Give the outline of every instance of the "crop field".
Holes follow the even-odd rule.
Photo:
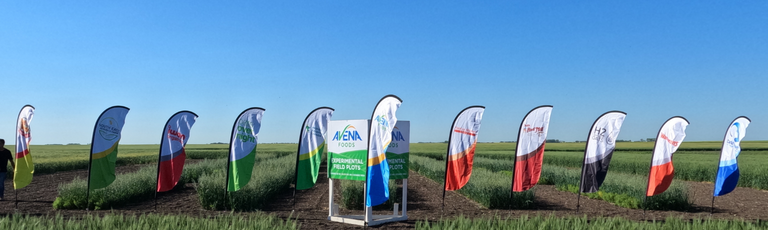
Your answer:
[[[383,228],[462,229],[496,228],[501,229],[539,229],[542,225],[557,228],[602,228],[611,227],[653,229],[688,228],[721,229],[726,228],[759,229],[768,227],[761,219],[768,218],[761,202],[768,204],[768,179],[764,159],[768,158],[768,142],[743,142],[739,161],[742,175],[738,190],[717,200],[719,205],[712,216],[708,216],[712,185],[719,158],[720,142],[685,142],[674,156],[676,172],[675,182],[667,192],[643,202],[653,142],[618,143],[606,180],[599,193],[581,194],[582,212],[575,212],[575,200],[585,143],[547,143],[540,183],[532,190],[510,196],[514,143],[478,143],[472,177],[465,188],[446,194],[444,209],[441,201],[447,143],[411,143],[411,178],[408,186],[410,222],[386,224]],[[185,228],[202,229],[222,223],[235,229],[251,226],[262,228],[302,229],[352,227],[327,221],[328,180],[323,167],[317,185],[311,189],[297,192],[296,199],[291,195],[295,160],[296,144],[259,144],[251,182],[243,190],[230,193],[224,198],[224,177],[228,144],[212,144],[208,145],[187,145],[187,162],[179,184],[171,191],[158,194],[158,204],[154,200],[154,194],[158,145],[123,145],[119,147],[117,180],[109,187],[91,192],[90,201],[85,198],[89,145],[62,145],[30,146],[36,168],[35,178],[30,186],[18,191],[19,205],[15,207],[10,177],[6,181],[6,199],[0,203],[0,227],[24,225],[32,229],[55,227],[62,229],[97,228],[107,226],[122,228],[171,228],[173,221],[182,221],[188,224]],[[342,213],[361,213],[363,182],[340,181],[334,199],[343,208]],[[402,202],[400,180],[391,180],[390,185],[392,200],[375,209],[379,213],[386,213],[396,203]],[[730,204],[738,197],[747,197],[745,202]],[[643,209],[650,210],[647,217],[642,216]],[[240,220],[248,225],[233,224]]]

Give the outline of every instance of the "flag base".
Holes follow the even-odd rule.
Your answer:
[[[343,223],[361,226],[375,226],[391,222],[395,222],[408,220],[407,211],[407,179],[403,179],[403,189],[402,200],[403,204],[401,208],[399,203],[395,203],[393,209],[393,215],[372,215],[372,207],[365,207],[365,215],[339,215],[339,206],[333,202],[333,181],[335,180],[329,178],[329,213],[328,220],[335,222]]]
[[[366,224],[364,215],[347,215],[343,216],[333,216],[329,217],[330,222],[331,221],[349,224],[361,226],[365,226]],[[385,223],[403,221],[407,220],[408,218],[407,216],[385,215],[373,215],[371,221],[367,222],[367,226],[373,226],[380,225]]]
[[[338,215],[338,206],[334,204],[332,209],[333,215],[329,216],[329,221],[344,223],[361,226],[373,226],[380,225],[385,223],[403,221],[408,219],[407,215],[403,215],[402,213],[398,214],[399,208],[399,204],[395,202],[393,211],[393,215],[372,215],[367,218],[366,219],[366,215]],[[370,207],[366,207],[366,213],[370,213],[372,208]]]

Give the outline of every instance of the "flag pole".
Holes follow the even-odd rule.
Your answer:
[[[158,193],[159,181],[160,170],[162,158],[162,153],[163,143],[165,139],[166,133],[169,131],[165,129],[169,128],[168,127],[168,123],[176,114],[173,114],[168,120],[163,128],[163,130],[161,136],[160,146],[158,156],[158,158],[156,176],[156,185],[154,191],[154,208],[156,212],[157,210],[157,197]],[[176,113],[178,114],[179,112]]]
[[[226,170],[225,182],[224,195],[224,207],[226,208],[229,204],[228,200],[228,196],[229,192],[228,190],[230,173],[231,161],[233,160],[232,149],[233,139],[232,141],[232,136],[235,132],[237,127],[237,124],[241,117],[246,111],[250,110],[250,108],[245,110],[239,115],[238,116],[233,124],[232,130],[230,134],[230,141],[228,149],[227,163]]]
[[[92,158],[93,144],[93,140],[91,143],[91,150],[89,154],[88,176],[87,186],[86,197],[86,211],[89,211],[90,202],[89,198],[90,192],[91,176]],[[98,120],[97,123],[98,125]]]
[[[517,154],[518,149],[520,149],[520,145],[521,133],[524,126],[525,122],[530,114],[534,111],[540,108],[545,107],[553,107],[550,105],[543,105],[534,108],[527,113],[522,121],[519,127],[515,150],[514,149],[515,154],[513,159],[512,176],[512,183],[511,187],[510,198],[512,198],[514,193],[515,177],[516,172]],[[544,144],[545,146],[546,141],[546,139],[544,143],[542,143],[542,148]],[[535,190],[534,192],[534,200],[535,198]]]
[[[95,139],[96,132],[95,132],[98,127],[98,125],[99,121],[106,111],[113,107],[110,107],[105,110],[100,114],[95,123],[94,127],[94,131],[92,137],[91,145],[89,153],[88,175],[87,185],[86,198],[86,211],[89,211],[90,201],[89,197],[90,195],[91,175],[93,152],[93,147]]]
[[[518,134],[516,144],[516,146],[514,150],[513,161],[513,166],[511,171],[512,173],[512,177],[510,195],[510,199],[513,199],[516,171],[517,156],[517,152],[520,148],[520,143],[521,131],[526,120],[528,116],[532,111],[536,109],[535,107],[533,110],[529,111],[521,122],[520,126],[518,130]]]
[[[298,183],[298,170],[300,157],[301,145],[301,138],[303,135],[303,126],[304,126],[306,122],[306,117],[305,120],[302,126],[299,136],[299,140],[297,149],[296,160],[294,176],[294,185],[292,199],[292,203],[293,208],[292,208],[295,212],[296,206],[296,195]]]
[[[662,130],[667,123],[668,122],[672,119],[678,117],[676,116],[671,118],[670,118],[662,124],[657,134],[656,139],[654,142],[654,148],[653,148],[650,162],[649,171],[646,189],[645,194],[643,201],[643,216],[645,217],[647,206],[648,193],[650,186],[651,174],[653,166],[653,163],[656,152],[655,153],[656,148],[658,145],[658,141]]]
[[[450,136],[449,134],[448,153],[446,154],[445,161],[445,166],[444,183],[442,189],[443,187],[442,200],[441,211],[444,212],[445,197],[446,193],[448,167],[449,158],[450,148]],[[450,129],[453,130],[453,127]]]
[[[365,223],[365,227],[368,228],[369,214],[372,215],[369,211],[367,204],[368,196],[366,195],[370,192],[368,187],[369,167],[368,168],[369,163],[371,143],[371,137],[372,133],[371,129],[373,120],[373,116],[376,114],[376,109],[381,101],[388,96],[384,96],[377,104],[374,108],[372,113],[371,118],[367,123],[368,127],[367,128],[368,133],[367,140],[366,154],[365,156],[366,162],[364,166],[365,170],[365,183],[363,187],[363,204],[364,214],[363,219]],[[372,212],[372,206],[370,210]]]
[[[448,166],[450,160],[451,144],[451,140],[453,131],[455,127],[455,124],[460,115],[465,111],[474,106],[471,106],[464,109],[456,115],[456,116],[453,122],[449,131],[449,136],[446,154],[445,161],[445,169],[444,180],[443,189],[442,200],[441,211],[444,212],[445,200],[447,182]]]
[[[16,187],[15,179],[18,169],[17,171],[18,163],[18,155],[13,153],[14,163],[13,167],[14,171],[14,185],[15,199],[14,197],[15,203],[15,209],[18,210],[18,190]],[[15,146],[13,147],[15,148],[14,153],[17,153],[18,148],[19,144],[19,118],[27,105],[23,106],[19,113],[17,117],[16,134]],[[5,178],[0,178],[0,183],[4,183]],[[27,143],[27,145],[27,150],[29,147]]]
[[[450,141],[452,134],[453,126],[452,124],[451,130],[449,134],[449,139],[446,156],[445,159],[445,171],[444,178],[442,199],[441,212],[444,212],[445,199],[447,182],[448,164],[450,155]]]
[[[744,116],[740,116],[736,118],[729,124],[723,139],[723,143],[721,147],[721,151],[720,158],[718,159],[722,159],[723,155],[723,149],[725,149],[726,139],[728,136],[728,132],[731,126],[740,118],[744,118],[749,121],[751,122],[751,121],[748,117]],[[714,205],[716,194],[717,184],[717,180],[719,173],[720,175],[720,171],[719,160],[718,162],[718,169],[716,174],[715,177],[713,189],[713,197],[711,203],[710,215],[712,215],[714,211]],[[739,140],[739,144],[740,142],[742,140]]]
[[[94,131],[92,137],[91,145],[89,154],[88,175],[87,187],[86,196],[86,211],[89,211],[90,205],[90,200],[89,198],[91,190],[90,191],[91,183],[92,164],[93,156],[93,148],[96,136],[96,131],[98,127],[99,123],[99,122],[104,114],[114,108],[123,108],[127,110],[129,110],[130,109],[124,106],[116,105],[118,106],[112,106],[104,110],[99,116],[96,121],[94,125]],[[115,144],[116,147],[119,143],[119,138],[118,140]]]
[[[300,134],[299,134],[297,150],[296,156],[296,160],[294,176],[294,186],[292,198],[293,204],[293,210],[295,210],[296,200],[296,195],[298,183],[298,171],[300,156],[302,138],[304,133],[304,126],[306,126],[306,122],[308,118],[309,118],[311,114],[322,107],[315,109],[308,114],[305,118],[300,129]]]
[[[718,160],[718,168],[715,177],[713,189],[713,192],[710,211],[710,215],[712,215],[714,211],[714,203],[716,195],[717,183],[717,179],[720,172],[719,162],[722,157],[726,142],[726,138],[728,137],[728,131],[733,123],[741,117],[738,117],[732,121],[729,125],[724,135],[723,142],[721,148],[721,152],[720,157]]]
[[[576,212],[579,213],[580,209],[580,200],[583,183],[584,171],[584,165],[582,165],[582,171],[580,180],[578,189],[577,198],[577,203],[576,208],[577,208]],[[585,157],[586,159],[586,156]]]
[[[251,107],[242,111],[237,117],[233,123],[232,130],[230,134],[228,152],[226,168],[225,184],[224,193],[224,207],[226,208],[230,203],[228,199],[229,194],[228,187],[230,182],[229,178],[231,173],[231,163],[234,158],[232,149],[233,143],[237,133],[236,132],[238,123],[243,115],[247,112],[253,109],[259,109],[263,111],[265,109],[258,107]]]
[[[323,109],[329,109],[332,111],[336,111],[332,108],[328,107],[318,107],[310,112],[305,118],[300,129],[300,131],[297,150],[296,162],[295,166],[294,183],[294,187],[292,199],[293,199],[293,210],[295,210],[296,200],[296,196],[298,184],[298,171],[300,158],[302,137],[304,136],[304,129],[307,124],[306,124],[308,119],[312,114],[318,110]],[[318,152],[317,154],[321,154],[321,156],[322,156],[322,152]],[[321,163],[322,161],[322,157],[321,158]],[[322,144],[325,145],[325,143]]]
[[[231,139],[230,141],[230,148],[229,153],[227,159],[227,165],[226,170],[227,172],[225,178],[224,198],[224,205],[225,209],[226,209],[229,203],[228,200],[228,193],[229,193],[228,189],[230,173],[231,161],[232,156],[231,151]]]
[[[596,119],[590,129],[588,133],[588,137],[586,141],[585,148],[584,157],[583,157],[581,174],[579,184],[577,196],[577,206],[576,204],[577,210],[577,214],[580,210],[580,199],[584,180],[585,168],[587,158],[587,154],[589,150],[589,145],[590,141],[588,141],[592,138],[593,130],[594,128],[597,123],[602,117],[611,112],[606,112]]]
[[[592,135],[597,131],[595,127],[600,120],[605,116],[612,113],[620,113],[626,115],[626,113],[621,111],[612,110],[604,113],[597,118],[594,122],[589,131],[587,140],[586,141],[585,149],[582,167],[581,177],[580,179],[577,197],[577,214],[580,210],[580,200],[581,194],[584,189],[584,177],[586,173],[586,165],[587,155],[589,151],[590,141],[592,139]],[[596,186],[599,187],[599,185]]]
[[[589,144],[589,138],[591,138],[592,130],[594,127],[594,123],[593,126],[590,130],[588,136],[587,142],[585,146],[585,152],[584,154],[582,168],[581,173],[578,190],[577,197],[577,204],[576,206],[577,210],[577,214],[580,210],[580,200],[583,184],[584,176],[585,172],[586,158],[587,153]]]

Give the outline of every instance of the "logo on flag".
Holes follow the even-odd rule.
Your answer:
[[[120,132],[121,128],[118,128],[119,125],[115,119],[111,117],[106,117],[100,121],[98,127],[100,136],[104,139],[108,141],[114,140],[114,139],[118,137]]]

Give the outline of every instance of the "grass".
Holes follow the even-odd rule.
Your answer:
[[[674,156],[675,172],[675,178],[680,180],[713,182],[718,166],[721,142],[712,141],[710,142],[684,142]],[[763,161],[768,155],[768,141],[744,141],[742,145],[742,152],[739,158],[739,164],[741,175],[738,186],[768,190],[768,179],[763,175],[768,175],[768,169]],[[654,142],[619,142],[611,163],[611,172],[617,172],[647,176]],[[515,143],[479,143],[477,149],[476,158],[481,157],[487,159],[487,163],[476,159],[476,165],[495,171],[511,170],[511,163],[514,153]],[[584,143],[547,143],[544,160],[544,164],[573,168],[582,168]],[[412,144],[412,154],[440,160],[444,160],[447,144],[441,143],[426,143],[422,144]]]
[[[55,172],[88,169],[90,145],[32,145],[29,150],[32,152],[36,175],[55,173]],[[157,162],[159,151],[159,145],[120,145],[116,165],[121,166],[139,164],[147,164]],[[227,157],[228,149],[228,144],[215,144],[195,145],[186,145],[186,154],[188,159],[221,159]],[[260,144],[258,150],[258,154],[265,154],[278,156],[282,156],[295,154],[296,148],[296,144]],[[7,178],[13,178],[13,171],[10,165],[8,167],[9,171]],[[14,146],[6,146],[7,149],[14,149]]]
[[[157,171],[156,166],[146,166],[135,172],[118,175],[115,181],[109,186],[105,188],[91,191],[89,208],[97,210],[102,209],[116,208],[130,203],[153,199],[155,191]],[[85,209],[88,203],[86,199],[87,179],[77,178],[71,182],[66,184],[59,185],[59,194],[53,204],[54,209]],[[185,184],[197,179],[200,175],[222,169],[225,165],[225,160],[221,159],[219,160],[205,160],[199,163],[188,165],[185,167],[177,187],[181,187]]]
[[[521,193],[515,193],[515,198],[509,200],[512,174],[512,162],[487,158],[483,155],[474,158],[472,177],[465,187],[457,191],[476,201],[486,207],[500,209],[533,207],[533,191],[528,191]],[[690,206],[686,185],[676,180],[666,192],[652,197],[644,206],[643,201],[647,184],[647,177],[610,171],[599,192],[582,194],[588,197],[607,201],[621,207],[636,209],[646,207],[652,210],[687,210]],[[543,165],[540,184],[555,185],[558,190],[577,193],[580,177],[580,168],[568,168],[551,165]],[[445,162],[427,157],[423,157],[421,153],[411,155],[411,164],[413,170],[439,183],[443,183]]]
[[[199,198],[203,208],[214,210],[238,210],[242,211],[257,210],[262,208],[274,197],[278,194],[288,189],[294,178],[295,155],[287,155],[278,158],[261,160],[255,164],[250,181],[245,187],[238,191],[229,193],[225,200],[225,171],[219,171],[208,173],[201,175],[198,181],[197,190]]]
[[[167,215],[151,214],[133,215],[109,214],[102,216],[88,215],[66,218],[60,215],[52,216],[33,216],[16,214],[0,219],[0,229],[23,229],[27,230],[44,229],[78,230],[83,229],[150,229],[159,230],[182,229],[299,229],[300,225],[293,219],[283,220],[275,216],[262,213],[250,213],[245,215],[222,215],[202,218],[183,215]]]
[[[710,182],[714,181],[717,172],[719,160],[720,151],[678,151],[674,155],[675,179],[691,181],[706,181]],[[765,167],[764,159],[768,156],[768,152],[760,151],[742,151],[739,157],[739,166],[741,175],[738,186],[760,189],[768,189],[768,178],[764,177],[768,174],[768,168]],[[651,151],[618,151],[614,153],[610,168],[610,172],[618,172],[647,176],[649,171]],[[573,152],[545,152],[544,164],[575,168],[580,168],[583,160],[583,153]]]
[[[534,191],[530,190],[520,193],[514,193],[514,197],[510,199],[511,189],[511,175],[499,172],[495,172],[482,168],[477,167],[473,169],[471,178],[467,184],[461,189],[456,191],[460,193],[488,208],[497,209],[524,209],[533,207]],[[436,160],[426,157],[411,155],[410,160],[411,169],[426,177],[435,181],[441,184],[444,183],[445,169],[445,162]]]
[[[532,217],[524,216],[517,218],[512,217],[502,218],[498,217],[490,218],[479,218],[471,219],[462,216],[438,221],[417,221],[415,229],[495,229],[499,230],[508,229],[616,229],[635,229],[642,230],[646,229],[650,230],[655,229],[710,229],[714,230],[729,229],[763,229],[768,228],[768,224],[763,221],[752,222],[743,220],[694,219],[692,220],[683,220],[678,218],[670,217],[662,221],[638,222],[625,219],[618,217],[600,217],[590,219],[586,217],[556,217],[552,216],[544,217],[540,216]]]
[[[647,177],[642,176],[618,173],[609,173],[599,191],[595,193],[583,193],[581,194],[590,198],[604,200],[621,207],[637,209],[645,207],[650,210],[686,210],[690,208],[691,204],[688,198],[687,185],[675,179],[669,189],[663,193],[649,198],[644,205],[643,202],[647,185]],[[578,189],[581,170],[548,165],[545,165],[542,170],[540,184],[544,184],[555,185],[558,190],[574,193],[578,193]]]

